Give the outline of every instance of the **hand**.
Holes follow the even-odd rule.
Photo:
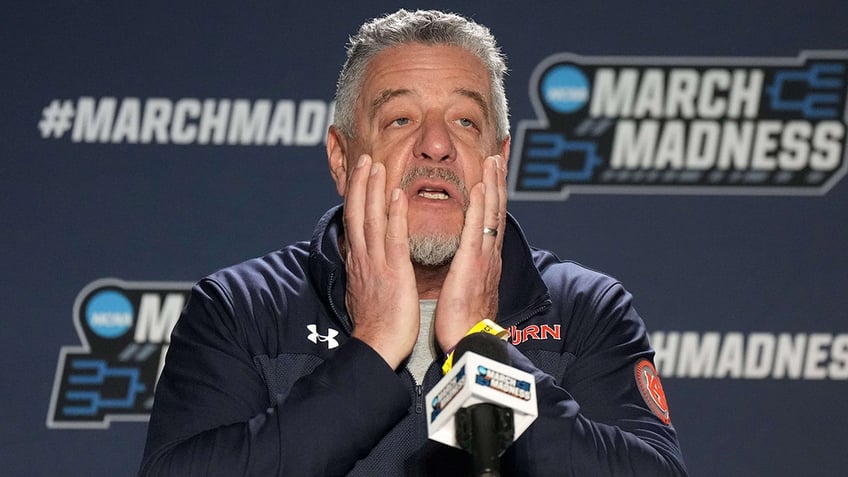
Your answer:
[[[451,350],[473,325],[485,318],[495,319],[498,309],[498,288],[502,271],[502,260],[501,253],[505,228],[507,199],[505,162],[499,155],[485,159],[482,182],[471,187],[469,206],[461,235],[460,245],[441,288],[435,315],[435,331],[438,342],[443,351]],[[485,226],[497,229],[497,236],[482,233]]]
[[[386,202],[386,170],[382,164],[373,164],[369,155],[363,155],[350,175],[344,210],[347,281],[346,305],[354,326],[352,335],[374,348],[394,370],[410,354],[418,336],[420,319],[418,297],[414,272],[409,255],[407,219],[407,197],[398,189],[393,190],[387,213]]]

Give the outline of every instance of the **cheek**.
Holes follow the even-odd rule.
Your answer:
[[[392,191],[400,186],[401,180],[401,176],[396,173],[387,170],[387,173],[385,187],[386,205],[390,204],[391,200]]]
[[[399,186],[402,181],[407,168],[406,166],[406,162],[398,158],[383,158],[378,160],[386,167],[386,186],[389,191]]]
[[[483,180],[483,174],[482,161],[476,161],[472,164],[468,165],[464,168],[464,178],[466,186],[469,190],[476,184]]]
[[[475,184],[483,181],[483,173],[484,161],[488,156],[499,154],[499,152],[492,153],[488,152],[489,150],[477,145],[473,147],[469,145],[464,151],[460,151],[461,156],[466,158],[462,166],[462,171],[466,185],[469,189]]]

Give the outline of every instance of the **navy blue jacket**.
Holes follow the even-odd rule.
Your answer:
[[[424,395],[439,381],[441,361],[432,363],[421,384],[402,366],[396,373],[369,346],[350,336],[353,327],[345,308],[346,273],[337,245],[342,226],[340,206],[323,216],[312,239],[218,272],[198,282],[175,329],[156,394],[140,476],[331,476],[470,475],[470,457],[463,452],[427,439]],[[549,252],[531,249],[517,223],[510,217],[505,233],[498,323],[510,330],[512,365],[536,375],[539,417],[503,456],[503,475],[566,476],[654,476],[687,474],[674,430],[667,420],[667,406],[651,362],[653,355],[642,320],[631,305],[631,297],[616,280],[559,258]]]

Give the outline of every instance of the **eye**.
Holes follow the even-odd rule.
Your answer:
[[[397,118],[392,121],[392,125],[399,126],[403,126],[409,124],[410,120],[411,119],[404,117],[400,117],[402,118]]]
[[[461,126],[465,128],[473,127],[475,123],[471,120],[467,118],[460,118],[458,121]]]

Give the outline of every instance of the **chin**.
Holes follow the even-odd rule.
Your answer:
[[[449,236],[461,234],[465,219],[463,211],[449,210],[444,210],[435,213],[431,212],[426,214],[411,212],[408,215],[408,228],[410,236],[416,235],[420,237],[435,236]]]
[[[415,234],[410,236],[409,242],[410,248],[410,257],[413,263],[419,265],[433,267],[445,265],[449,264],[452,260],[458,249],[460,241],[460,234],[454,234],[446,235],[440,234]]]

